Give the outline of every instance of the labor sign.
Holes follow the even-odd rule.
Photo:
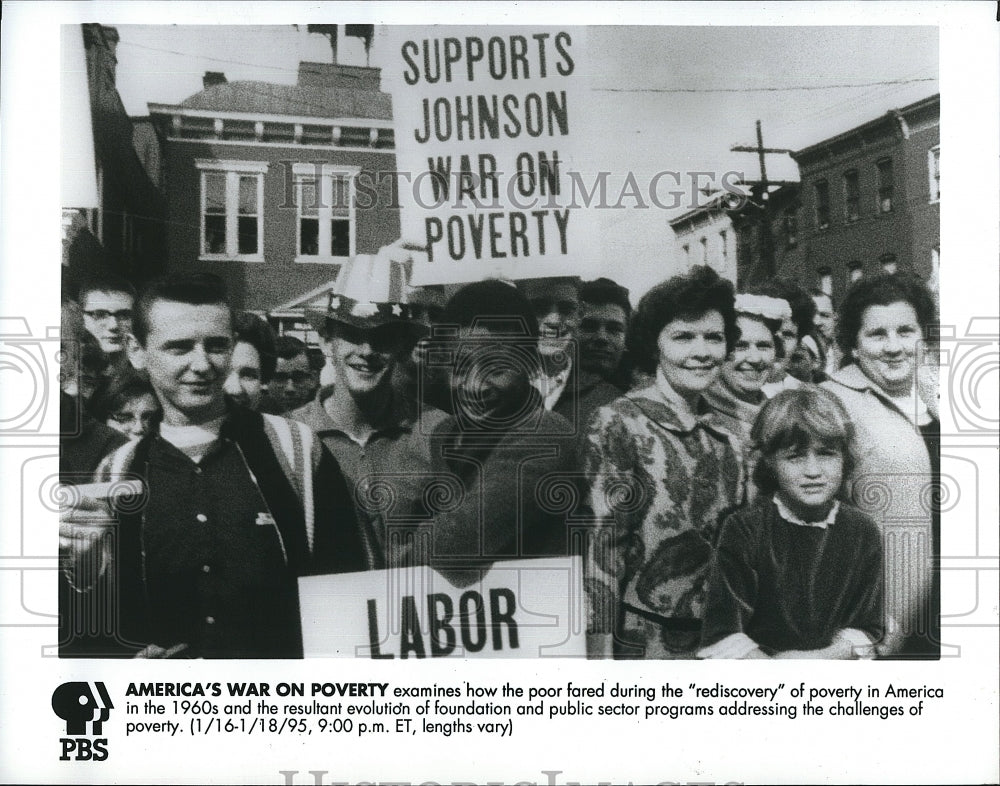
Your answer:
[[[376,659],[585,657],[586,650],[581,561],[579,557],[520,560],[495,563],[489,570],[462,571],[463,580],[456,584],[426,566],[299,578],[299,589],[304,651],[305,657],[355,657]]]

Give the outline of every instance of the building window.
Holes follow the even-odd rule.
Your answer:
[[[342,259],[356,254],[355,178],[358,170],[353,168],[335,167],[329,164],[298,163],[293,166],[297,212],[297,262],[324,262]]]
[[[728,232],[725,230],[721,230],[719,234],[721,253],[721,258],[723,269],[728,265]]]
[[[833,278],[831,269],[828,267],[823,267],[818,270],[818,289],[825,294],[832,297],[833,289]]]
[[[783,217],[783,226],[786,248],[790,249],[796,247],[798,240],[797,236],[798,234],[797,211],[794,207],[789,207],[785,209]]]
[[[863,274],[863,268],[860,262],[855,261],[848,264],[847,268],[848,274],[848,285],[860,279]]]
[[[104,224],[103,217],[104,195],[104,176],[103,167],[100,162],[96,162],[96,182],[97,206],[89,212],[88,218],[89,227],[92,233],[97,239],[103,243],[103,234]]]
[[[309,347],[318,347],[320,343],[320,338],[318,333],[307,320],[294,316],[271,316],[268,322],[279,336],[289,336],[299,339]]]
[[[699,242],[701,246],[701,259],[700,264],[707,265],[709,261],[708,246],[708,241],[706,237],[702,237]]]
[[[929,150],[928,155],[929,187],[930,201],[935,202],[940,201],[940,178],[939,155],[939,146],[935,146]]]
[[[737,239],[737,263],[741,273],[747,269],[751,263],[753,239],[753,232],[750,226],[745,225],[738,230]]]
[[[891,212],[893,208],[894,190],[894,180],[893,163],[891,159],[883,159],[877,162],[878,202],[878,209],[880,213],[886,213]]]
[[[828,228],[830,223],[829,184],[824,180],[820,180],[815,185],[815,195],[816,203],[815,207],[817,228],[820,230],[824,230]]]
[[[896,274],[898,267],[895,254],[888,253],[882,255],[879,260],[883,270],[887,274]]]
[[[123,210],[122,219],[122,234],[121,238],[123,255],[127,257],[133,253],[134,249],[134,232],[133,217],[125,210]]]
[[[682,251],[683,259],[685,266],[690,266],[690,248],[688,244],[682,244]]]
[[[858,170],[853,169],[845,172],[843,176],[844,184],[845,214],[847,222],[857,221],[860,217],[860,195]]]
[[[197,160],[196,165],[200,172],[201,195],[200,210],[200,254],[202,258],[215,259],[229,258],[263,262],[263,180],[268,166],[266,162]]]

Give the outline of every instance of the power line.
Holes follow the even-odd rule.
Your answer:
[[[852,88],[862,88],[886,85],[899,85],[920,82],[937,81],[936,77],[890,80],[862,83],[852,83],[821,85],[807,85],[776,87],[709,88],[592,88],[596,92],[641,93],[724,93],[769,92],[807,91]]]
[[[297,69],[259,63],[252,63],[221,58],[213,57],[207,55],[184,52],[165,48],[156,47],[129,41],[121,40],[118,45],[125,45],[138,48],[181,56],[199,60],[203,60],[231,65],[235,65],[279,71],[287,73],[296,73]]]
[[[937,77],[924,77],[857,83],[842,83],[826,85],[807,85],[776,87],[706,88],[646,88],[596,87],[591,89],[596,92],[647,93],[720,93],[806,91],[819,90],[861,88],[888,85],[902,85],[922,82],[937,81]],[[273,70],[288,73],[296,73],[297,69],[267,64],[247,62],[163,48],[122,40],[120,44],[197,59],[226,64]]]

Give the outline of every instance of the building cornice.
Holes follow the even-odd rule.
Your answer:
[[[149,115],[192,117],[255,122],[259,121],[288,124],[342,126],[357,127],[361,126],[394,129],[393,121],[389,120],[353,117],[340,117],[328,118],[313,116],[299,116],[284,114],[250,113],[219,110],[196,109],[173,105],[148,103]]]
[[[835,160],[843,150],[863,150],[879,141],[889,141],[909,138],[913,120],[929,113],[939,115],[940,95],[935,95],[900,108],[890,110],[883,115],[856,127],[790,154],[791,158],[799,165]]]
[[[195,142],[251,146],[380,152],[393,154],[395,150],[395,131],[390,121],[369,119],[304,117],[288,115],[256,114],[198,109],[154,104],[149,104],[153,125],[160,137],[172,142]]]
[[[166,141],[172,143],[184,143],[220,145],[257,148],[280,148],[290,150],[302,150],[333,151],[349,153],[381,154],[395,156],[397,151],[393,148],[379,148],[352,146],[341,146],[286,142],[263,142],[239,140],[222,140],[211,137],[199,138],[167,137]]]

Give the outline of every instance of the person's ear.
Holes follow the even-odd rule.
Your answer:
[[[130,363],[134,369],[141,371],[147,369],[147,361],[146,350],[141,345],[134,335],[130,334],[127,340],[127,355]]]

